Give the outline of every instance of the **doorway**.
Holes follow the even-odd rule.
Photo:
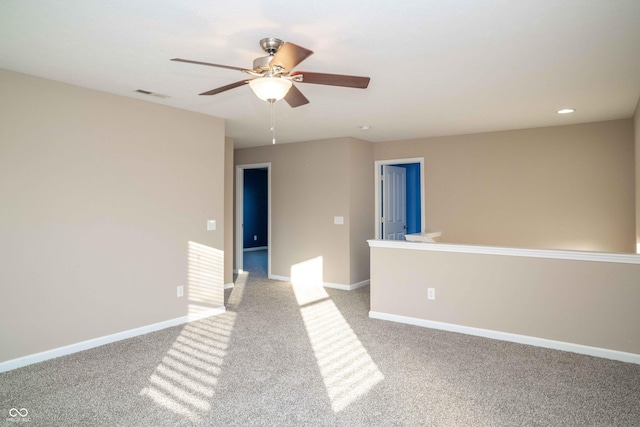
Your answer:
[[[404,235],[422,232],[425,228],[424,201],[424,158],[410,158],[375,161],[375,238],[386,240],[404,240]]]
[[[236,181],[235,252],[235,272],[239,274],[247,270],[259,275],[271,277],[271,163],[266,163],[254,164],[236,165]]]

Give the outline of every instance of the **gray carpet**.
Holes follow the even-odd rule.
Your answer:
[[[640,366],[580,355],[382,321],[368,318],[369,287],[350,292],[328,289],[298,302],[292,284],[264,279],[263,253],[248,254],[244,262],[251,273],[239,277],[235,288],[226,292],[227,310],[225,314],[0,374],[0,425],[59,426],[234,426],[238,425],[443,426],[640,426]],[[20,421],[9,415],[10,408],[27,408],[28,416]]]

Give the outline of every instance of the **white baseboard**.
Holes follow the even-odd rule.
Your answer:
[[[234,287],[236,285],[232,282],[228,283],[227,282],[224,286],[224,289],[229,289]]]
[[[370,280],[369,279],[350,285],[333,283],[329,282],[323,282],[324,287],[337,289],[350,291],[370,284]],[[290,282],[291,278],[290,277],[274,275],[269,275],[269,279],[281,281]]]
[[[629,353],[620,351],[546,339],[478,328],[428,320],[373,311],[369,311],[369,317],[371,318],[384,320],[459,333],[506,341],[559,350],[636,364],[640,364],[640,354]]]
[[[335,289],[344,290],[351,290],[350,287],[350,285],[342,284],[327,282],[323,282],[323,287]]]
[[[323,284],[324,287],[345,290],[349,291],[357,289],[361,287],[366,286],[370,284],[370,280],[368,279],[357,283],[348,285],[342,284],[337,284],[325,282]]]
[[[262,250],[267,250],[268,248],[268,246],[262,246],[260,247],[245,248],[244,247],[243,252],[257,251]]]
[[[350,289],[348,290],[354,290],[359,288],[362,287],[370,285],[370,279],[366,279],[366,280],[353,284],[349,285]]]
[[[187,323],[212,316],[222,314],[227,309],[223,306],[218,308],[214,308],[195,314],[191,314],[157,323],[112,334],[57,348],[26,356],[10,360],[0,363],[0,372],[4,372],[47,360],[82,351],[119,341]]]

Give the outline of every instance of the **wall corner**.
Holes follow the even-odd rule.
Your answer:
[[[636,220],[635,224],[636,238],[636,253],[640,253],[640,97],[636,106],[633,119],[635,146],[634,150],[635,154],[635,161],[634,165],[635,169],[635,216]]]
[[[233,195],[234,181],[234,139],[225,136],[225,148],[224,153],[225,158],[224,167],[224,252],[224,284],[233,283],[233,240],[234,222],[233,207],[234,199]]]

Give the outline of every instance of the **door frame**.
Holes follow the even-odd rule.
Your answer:
[[[271,179],[271,162],[266,163],[261,163],[236,165],[236,169],[235,214],[235,265],[234,272],[239,273],[243,273],[244,245],[243,237],[244,181],[244,171],[250,169],[258,169],[267,168],[267,182],[268,204],[267,212],[268,218],[267,243],[268,259],[267,276],[271,278],[272,250],[272,231],[271,226],[272,222],[271,203],[272,198]]]
[[[381,223],[382,206],[381,175],[381,167],[384,165],[393,165],[419,163],[420,165],[420,183],[421,223],[421,228],[422,232],[425,232],[425,196],[424,173],[424,157],[417,158],[410,158],[383,160],[378,160],[374,162],[374,181],[375,195],[374,199],[375,207],[374,237],[378,240],[382,238],[381,230],[382,222]]]

